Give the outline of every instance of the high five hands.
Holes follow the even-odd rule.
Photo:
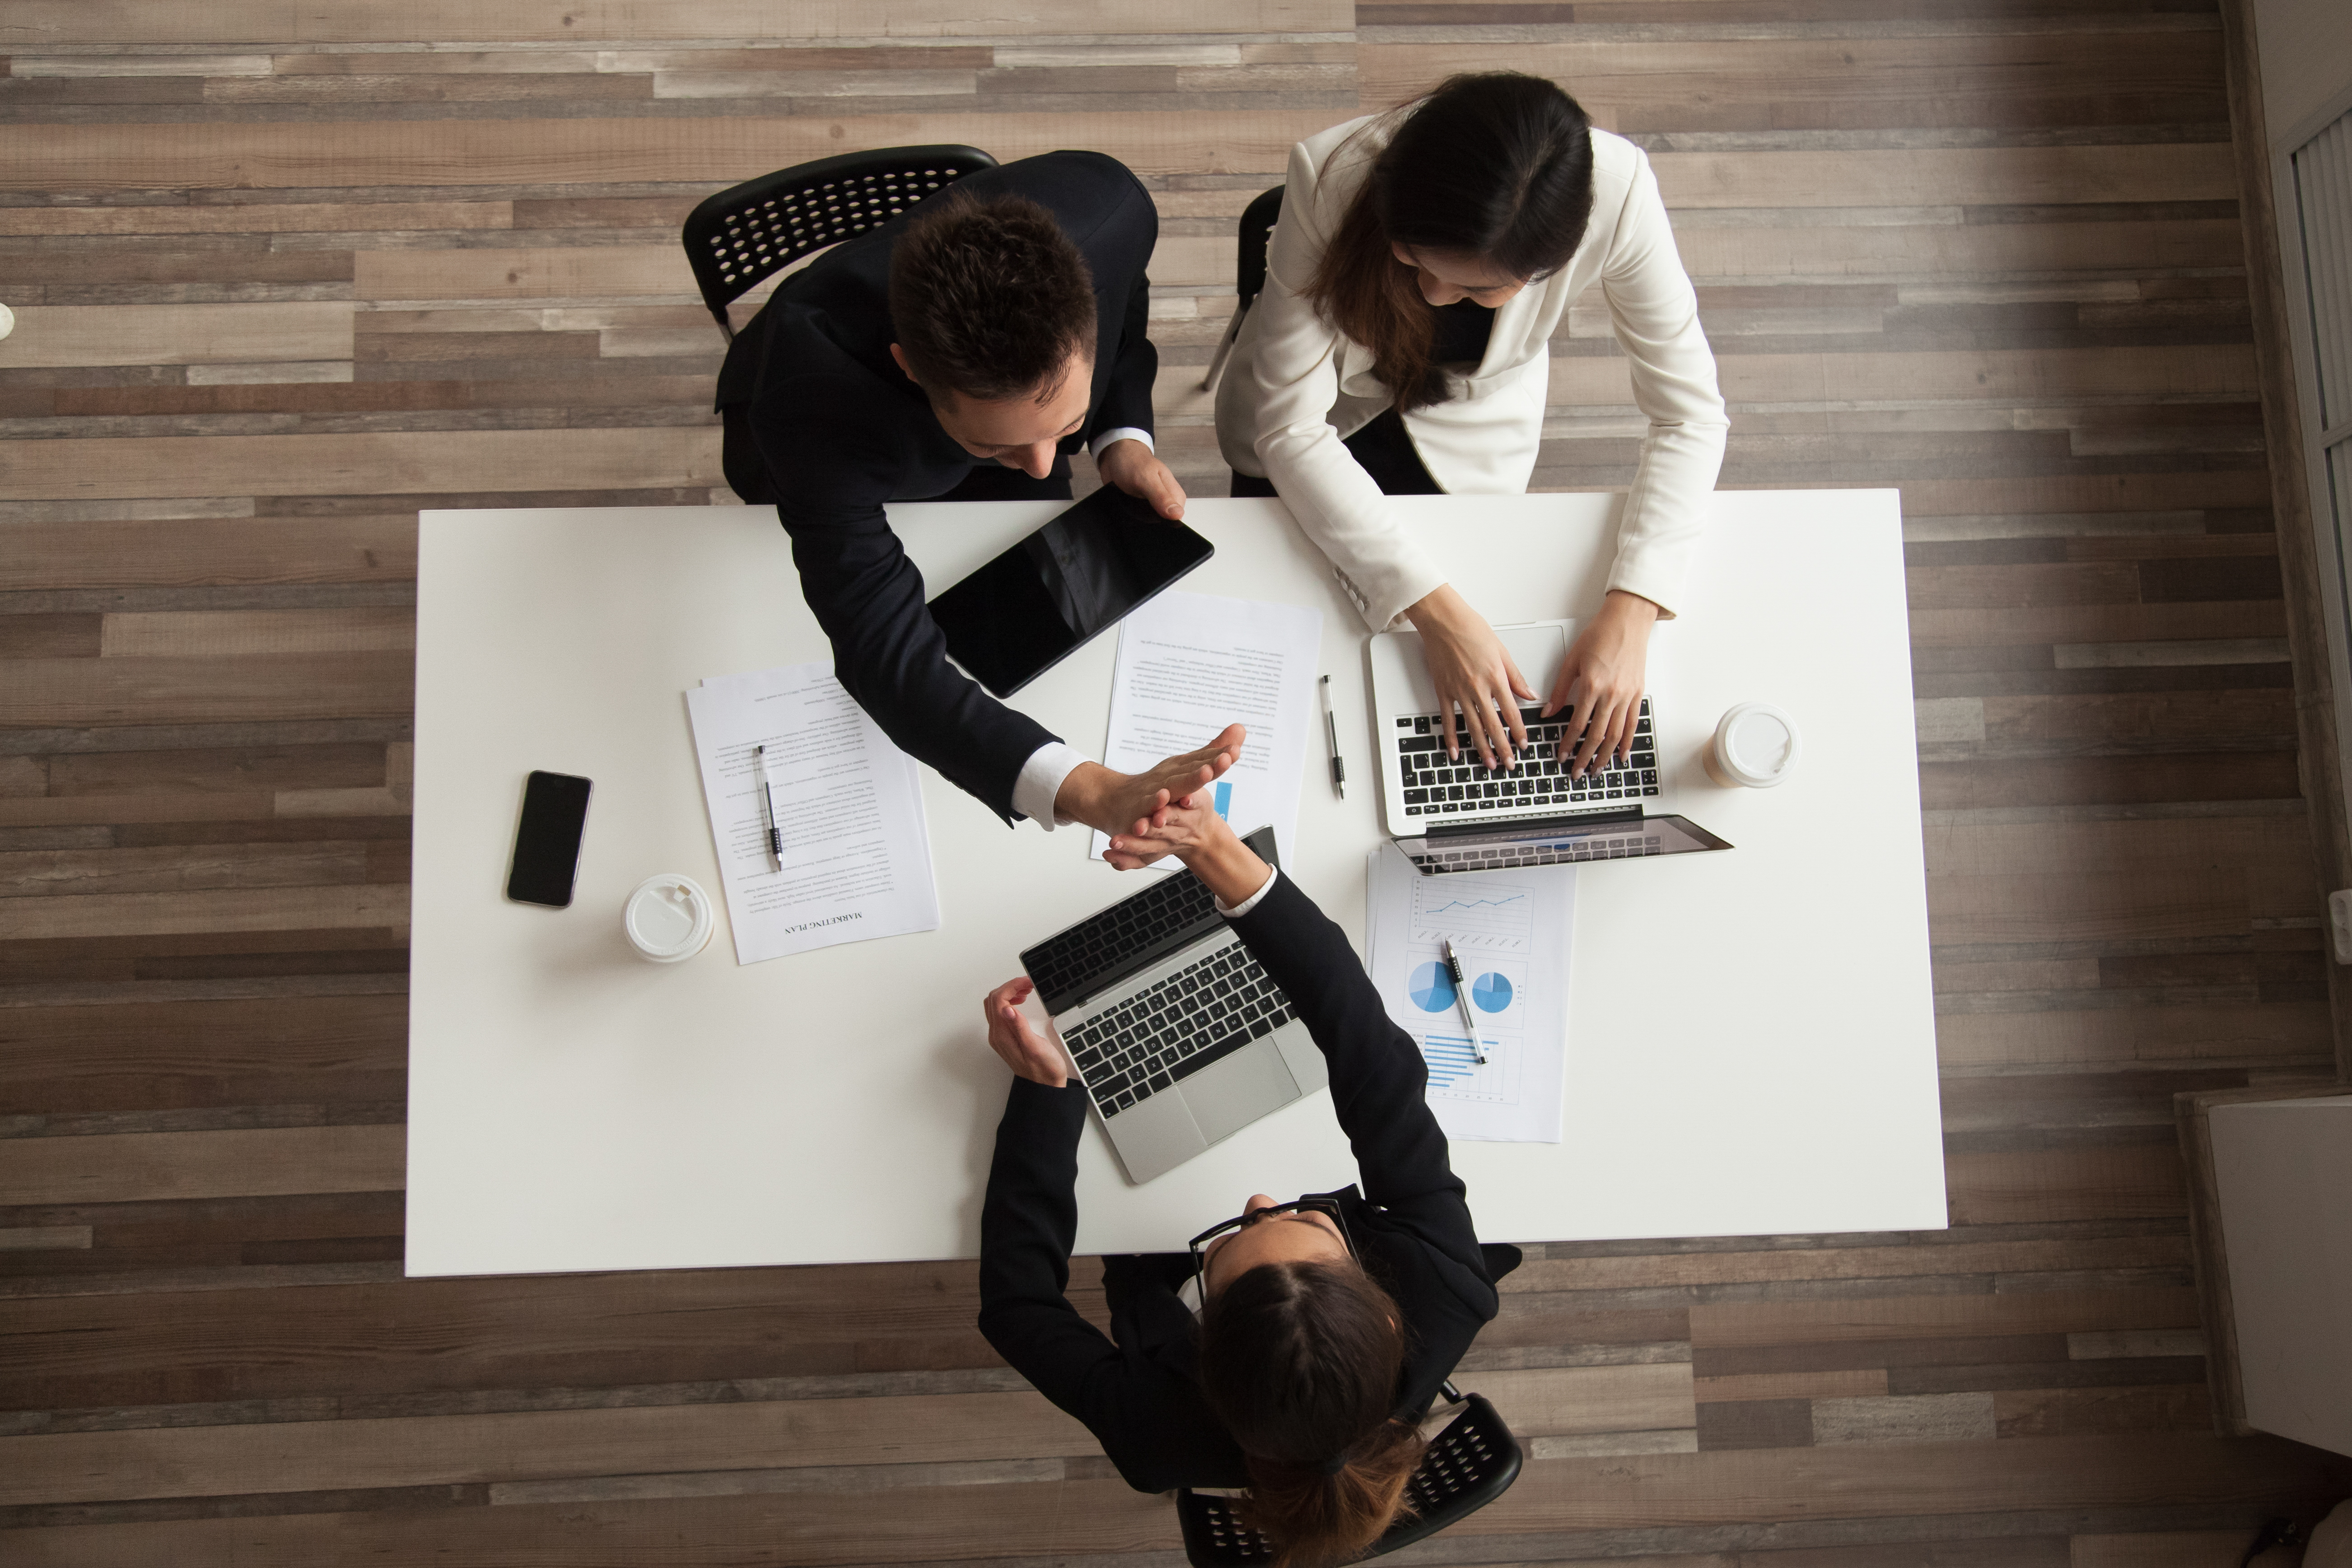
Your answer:
[[[1055,798],[1059,814],[1109,834],[1118,834],[1223,775],[1238,758],[1248,733],[1244,726],[1234,723],[1203,748],[1167,759],[1148,771],[1133,774],[1120,773],[1092,763],[1082,763],[1066,777]],[[1112,849],[1105,854],[1106,862],[1121,870],[1139,868],[1160,857]]]

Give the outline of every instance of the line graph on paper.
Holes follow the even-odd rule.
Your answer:
[[[1410,927],[1415,942],[1437,942],[1450,937],[1459,949],[1517,953],[1529,952],[1533,920],[1533,899],[1529,888],[1495,882],[1490,878],[1423,877],[1413,881]]]

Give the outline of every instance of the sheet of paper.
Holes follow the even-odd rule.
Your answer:
[[[940,917],[917,763],[895,746],[839,684],[829,662],[821,661],[742,675],[713,678],[686,694],[739,963],[745,964],[832,945],[940,928]],[[782,869],[771,859],[753,748],[764,744],[783,847]]]
[[[1132,612],[1121,624],[1104,765],[1126,773],[1144,772],[1171,755],[1201,749],[1230,723],[1243,722],[1250,731],[1239,761],[1212,788],[1216,809],[1241,834],[1272,824],[1281,855],[1294,850],[1303,767],[1311,740],[1320,745],[1315,696],[1322,615],[1313,608],[1171,591]],[[1108,836],[1095,832],[1090,853],[1101,859],[1108,846]],[[1155,864],[1171,869],[1179,864],[1171,856]]]
[[[1450,1139],[1468,1141],[1559,1142],[1561,1136],[1568,980],[1576,879],[1574,868],[1549,867],[1423,877],[1401,852],[1385,844],[1371,851],[1368,868],[1368,942],[1370,973],[1391,1017],[1420,1046],[1428,1068],[1427,1101]],[[1443,942],[1452,939],[1489,1060],[1478,1063],[1444,960]]]

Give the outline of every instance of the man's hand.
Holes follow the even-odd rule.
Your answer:
[[[1056,795],[1056,813],[1111,835],[1129,831],[1138,821],[1151,819],[1172,801],[1184,797],[1226,773],[1238,757],[1248,732],[1243,725],[1230,725],[1207,747],[1167,759],[1143,773],[1124,774],[1090,762],[1081,763],[1067,775]],[[1140,858],[1114,850],[1106,854],[1107,862],[1120,869],[1133,869],[1150,863],[1158,855]]]
[[[1462,737],[1488,768],[1496,767],[1499,759],[1516,765],[1516,752],[1526,744],[1525,724],[1518,702],[1535,700],[1536,693],[1515,666],[1491,626],[1449,584],[1444,584],[1408,608],[1406,614],[1422,636],[1426,664],[1437,694],[1447,756],[1458,762],[1461,752],[1452,715],[1457,703],[1461,710]]]
[[[1185,494],[1179,481],[1152,450],[1132,438],[1122,438],[1095,455],[1099,477],[1126,493],[1147,501],[1162,518],[1178,521],[1184,514]]]
[[[983,1005],[988,1025],[988,1043],[996,1053],[1017,1075],[1053,1088],[1063,1088],[1067,1079],[1068,1064],[1063,1051],[1018,1010],[1034,990],[1034,984],[1024,975],[1007,982],[988,994]]]
[[[1545,710],[1546,717],[1564,708],[1572,709],[1559,755],[1571,776],[1584,773],[1597,763],[1627,755],[1644,689],[1647,643],[1660,609],[1648,599],[1617,589],[1606,594],[1601,609],[1584,627],[1569,651]]]

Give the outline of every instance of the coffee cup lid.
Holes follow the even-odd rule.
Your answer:
[[[1769,703],[1750,702],[1738,704],[1725,714],[1717,729],[1717,752],[1725,768],[1748,787],[1770,787],[1780,783],[1793,771],[1800,751],[1800,734],[1794,720],[1783,710]]]
[[[709,941],[715,922],[711,901],[698,883],[682,874],[664,873],[647,879],[633,892],[625,908],[624,925],[631,942],[648,957],[663,961],[675,961],[697,954]]]

